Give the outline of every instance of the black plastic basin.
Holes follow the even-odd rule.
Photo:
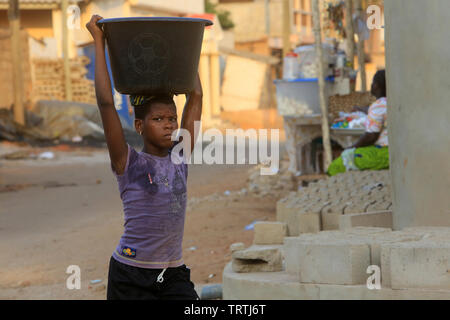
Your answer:
[[[131,18],[124,18],[102,19],[97,22],[103,29],[107,43],[115,89],[122,94],[139,94],[144,95],[167,94],[180,94],[187,93],[193,90],[197,73],[204,31],[205,26],[213,25],[211,21],[203,19],[166,17],[133,17]]]

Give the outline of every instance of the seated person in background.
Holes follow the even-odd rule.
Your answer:
[[[374,76],[371,88],[371,93],[378,99],[369,107],[367,119],[365,123],[366,132],[351,148],[344,150],[340,157],[334,160],[329,167],[327,173],[331,176],[351,170],[381,170],[389,168],[388,134],[387,131],[387,110],[386,91],[385,70],[380,70]]]

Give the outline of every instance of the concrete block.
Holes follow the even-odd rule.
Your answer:
[[[390,259],[391,251],[390,253],[391,247],[388,245],[383,245],[385,246],[381,246],[380,252],[380,256],[381,278],[381,283],[383,287],[391,287],[391,264]]]
[[[321,231],[321,217],[319,213],[298,213],[297,216],[297,220],[298,230],[297,235],[299,235],[305,233],[316,233]]]
[[[358,226],[373,227],[392,228],[392,211],[379,211],[381,212],[376,212],[356,214],[348,214],[339,216],[339,229],[344,230]]]
[[[245,247],[244,243],[240,242],[238,243],[234,243],[230,246],[230,250],[233,254],[234,251],[243,250],[245,249]]]
[[[297,250],[297,237],[285,237],[284,240],[283,249],[284,257],[286,272],[290,275],[294,276],[297,282],[299,280],[299,272],[300,268],[299,261],[300,263],[299,254],[299,250]]]
[[[283,244],[284,237],[287,235],[287,224],[282,222],[257,222],[254,226],[254,239],[253,243],[257,245]]]
[[[298,235],[298,224],[296,214],[299,210],[299,208],[292,206],[292,204],[288,205],[288,204],[284,202],[280,202],[281,200],[277,202],[277,221],[282,222],[287,224],[287,235],[290,236]]]
[[[339,213],[332,213],[322,212],[321,215],[322,226],[322,230],[337,230],[339,229],[339,225],[340,217],[343,215]]]
[[[232,271],[231,262],[225,266],[222,277],[223,281],[223,299],[226,300],[450,300],[450,290],[409,289],[401,290],[394,290],[382,287],[380,290],[369,290],[365,284],[361,285],[342,285],[320,284],[308,284],[296,282],[296,278],[286,272],[256,273],[236,273]]]
[[[288,273],[298,278],[300,282],[305,283],[349,284],[358,284],[365,283],[367,277],[366,270],[370,263],[370,249],[369,245],[355,238],[351,239],[345,239],[336,237],[337,233],[333,234],[320,232],[316,235],[310,234],[306,234],[296,238],[285,238],[284,252],[286,264],[286,269]]]
[[[401,243],[396,243],[391,246],[390,253],[391,288],[395,289],[416,288],[450,290],[450,240],[444,241],[438,238],[433,239],[429,238],[419,241]]]
[[[234,272],[272,272],[281,271],[283,268],[282,259],[281,246],[273,245],[269,246],[254,245],[244,250],[239,250],[232,253],[232,268]]]
[[[350,241],[341,241],[337,240],[333,243],[306,243],[300,247],[299,262],[300,269],[299,274],[300,282],[305,283],[340,284],[362,284],[366,282],[367,278],[366,270],[370,263],[370,249],[367,244],[353,243]]]

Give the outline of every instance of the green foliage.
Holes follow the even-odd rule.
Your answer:
[[[217,4],[212,3],[208,0],[205,0],[205,12],[208,13],[212,13],[217,15],[220,23],[223,29],[226,30],[232,29],[235,26],[231,18],[231,13],[229,12],[230,11],[217,9]]]

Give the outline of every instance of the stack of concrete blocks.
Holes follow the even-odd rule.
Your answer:
[[[233,274],[228,265],[223,272],[224,299],[256,299],[269,298],[267,292],[272,293],[272,299],[378,299],[386,300],[395,299],[450,299],[450,228],[438,227],[425,227],[407,228],[400,231],[393,231],[388,228],[376,228],[359,227],[340,231],[324,231],[313,234],[303,234],[297,237],[285,237],[283,249],[285,261],[285,270],[281,272],[274,272],[264,277],[256,273],[245,275]]]
[[[253,245],[246,249],[243,243],[238,243],[232,244],[230,248],[232,253],[232,267],[233,271],[242,273],[247,272],[273,272],[283,270],[283,257],[282,248],[287,229],[285,223],[277,222],[257,222],[254,226],[254,238]]]
[[[288,236],[295,236],[305,233],[314,233],[324,230],[341,230],[359,226],[392,228],[392,213],[390,209],[392,205],[390,180],[388,171],[358,171],[342,174],[310,184],[307,188],[303,188],[296,192],[292,192],[286,197],[277,202],[277,221],[287,223]]]

